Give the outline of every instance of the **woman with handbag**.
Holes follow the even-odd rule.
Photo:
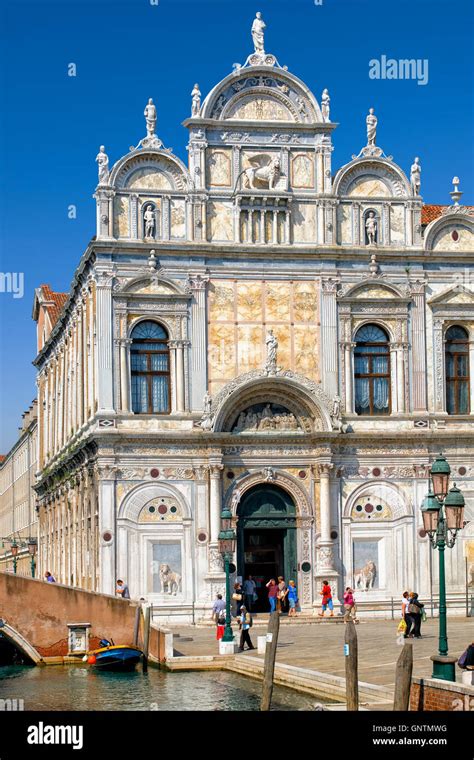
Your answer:
[[[424,604],[418,600],[418,593],[412,592],[409,598],[408,611],[408,615],[412,622],[413,627],[408,630],[407,631],[409,637],[422,638],[421,633],[421,628],[422,616],[424,612]]]
[[[294,580],[290,580],[289,585],[287,591],[287,596],[289,607],[288,617],[296,617],[296,608],[298,604],[298,595],[296,586]]]
[[[240,611],[243,603],[243,590],[240,582],[234,583],[232,598],[234,605],[233,613],[232,613],[234,617],[238,617],[240,615]]]
[[[277,608],[277,609],[280,614],[285,611],[286,607],[286,598],[288,591],[283,577],[279,575],[278,580]]]

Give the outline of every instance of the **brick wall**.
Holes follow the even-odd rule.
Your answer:
[[[474,711],[474,687],[459,683],[450,682],[437,679],[431,679],[413,678],[410,699],[410,711]]]

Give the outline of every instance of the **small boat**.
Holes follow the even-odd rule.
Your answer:
[[[104,639],[100,641],[101,647],[95,650],[90,651],[87,656],[87,662],[91,665],[102,670],[116,670],[120,671],[133,670],[144,653],[138,647],[125,645],[116,645]]]

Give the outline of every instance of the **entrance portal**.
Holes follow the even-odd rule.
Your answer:
[[[269,611],[266,584],[270,579],[282,575],[287,583],[291,579],[297,581],[296,522],[296,512],[295,505],[290,495],[278,486],[271,484],[259,484],[245,494],[238,508],[237,541],[237,551],[238,573],[244,581],[251,574],[256,583],[258,599],[252,608],[253,611]]]

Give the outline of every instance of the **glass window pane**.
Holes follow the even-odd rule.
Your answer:
[[[165,354],[150,354],[151,369],[154,371],[168,371],[168,356]]]
[[[369,372],[369,361],[367,357],[356,354],[354,358],[355,368],[355,372],[358,374],[364,374]]]
[[[388,413],[389,409],[389,386],[388,379],[380,378],[373,378],[373,397],[374,413],[377,414]]]
[[[377,356],[372,358],[372,372],[379,374],[388,374],[388,357]]]
[[[468,374],[468,359],[469,359],[468,355],[461,355],[457,357],[457,370],[456,375],[459,377],[466,377]]]
[[[156,376],[152,378],[152,404],[153,412],[158,413],[162,413],[168,411],[168,378],[165,376]]]
[[[369,380],[364,378],[355,378],[355,409],[357,414],[369,414],[370,412]]]
[[[131,382],[132,392],[132,409],[134,413],[148,413],[148,391],[147,376],[132,376]]]
[[[355,337],[356,342],[377,342],[386,343],[388,339],[387,335],[384,330],[377,325],[372,325],[368,324],[370,325],[365,325],[358,330]]]
[[[469,414],[469,386],[466,381],[458,382],[458,414]]]
[[[132,332],[132,339],[166,339],[169,337],[163,327],[156,322],[149,320],[138,323]]]
[[[147,356],[143,354],[140,354],[133,352],[131,354],[131,369],[137,371],[147,371]]]

